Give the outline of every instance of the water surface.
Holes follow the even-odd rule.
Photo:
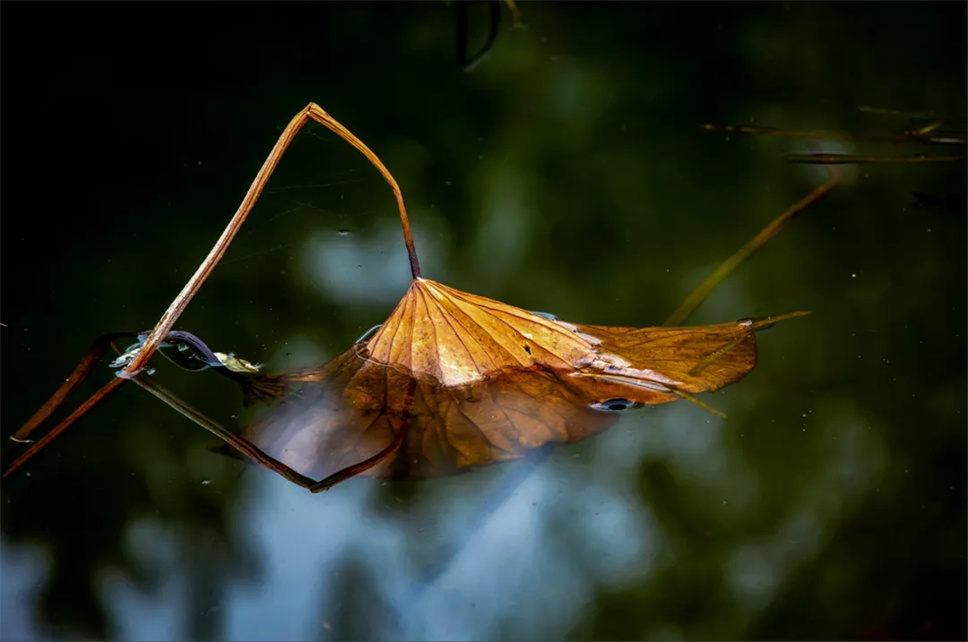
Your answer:
[[[726,422],[687,403],[623,411],[623,421],[603,435],[515,463],[422,483],[357,479],[315,496],[270,473],[209,452],[214,439],[135,387],[120,390],[2,489],[2,637],[6,639],[463,639],[964,638],[966,592],[965,165],[945,163],[845,167],[846,184],[814,206],[719,288],[689,322],[713,323],[806,309],[815,312],[762,333],[759,365],[743,382],[703,399],[728,414]],[[10,434],[45,400],[99,333],[150,328],[217,238],[283,125],[310,100],[331,112],[381,156],[404,190],[425,275],[451,286],[579,323],[658,325],[708,272],[766,223],[824,179],[824,169],[786,164],[784,154],[815,150],[804,140],[705,133],[702,122],[890,134],[931,122],[857,109],[862,106],[949,115],[963,132],[966,109],[965,4],[524,4],[525,29],[511,29],[508,13],[488,58],[467,74],[456,66],[454,10],[443,3],[387,5],[239,5],[211,20],[182,5],[155,6],[151,31],[114,29],[118,21],[145,24],[139,5],[58,6],[56,22],[27,5],[4,9],[33,45],[24,56],[5,60],[5,151],[3,433]],[[271,369],[323,362],[386,318],[410,279],[391,192],[361,156],[321,128],[310,128],[297,141],[231,250],[176,326]],[[238,390],[210,372],[186,373],[159,359],[156,376],[213,417],[237,427],[247,419]],[[879,154],[941,151],[840,141],[816,149]],[[473,6],[471,36],[483,40],[488,11]],[[88,389],[112,376],[104,365]]]

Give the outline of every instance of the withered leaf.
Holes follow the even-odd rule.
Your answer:
[[[247,429],[244,436],[264,451],[307,477],[322,478],[372,459],[373,467],[359,473],[382,477],[417,478],[455,473],[464,469],[522,457],[527,451],[552,442],[573,442],[601,432],[614,424],[618,416],[611,408],[667,403],[697,393],[715,390],[739,380],[756,365],[755,332],[782,319],[748,320],[709,326],[635,328],[580,325],[552,319],[418,277],[387,321],[367,340],[355,344],[322,367],[252,377],[247,383],[249,395],[264,399],[280,398],[277,408]]]

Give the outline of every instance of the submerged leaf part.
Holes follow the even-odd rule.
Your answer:
[[[364,345],[356,344],[319,370],[276,375],[273,388],[284,390],[282,402],[262,421],[251,426],[243,435],[265,452],[307,476],[321,479],[382,452],[402,433],[400,449],[388,455],[383,462],[362,474],[369,476],[400,478],[421,478],[451,474],[473,467],[519,458],[532,449],[550,442],[572,442],[602,431],[616,422],[614,414],[593,411],[583,386],[560,372],[535,368],[518,370],[461,386],[444,387],[426,378],[418,379],[397,368],[367,359]]]
[[[456,473],[472,467],[516,459],[548,443],[570,443],[601,432],[617,422],[621,410],[693,398],[693,394],[715,390],[740,380],[756,363],[755,332],[788,317],[681,328],[631,328],[573,324],[544,317],[424,279],[415,279],[402,302],[370,339],[356,343],[324,366],[246,378],[247,399],[280,400],[279,404],[245,431],[244,436],[270,455],[308,477],[324,478],[368,460],[371,464],[359,474],[398,478],[419,478]]]

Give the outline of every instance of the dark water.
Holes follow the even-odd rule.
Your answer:
[[[687,403],[633,411],[606,434],[536,459],[428,482],[352,481],[314,496],[274,475],[208,452],[214,439],[137,388],[123,388],[2,488],[2,638],[458,639],[533,638],[965,638],[966,589],[966,251],[964,163],[847,166],[847,184],[814,206],[719,288],[689,322],[707,323],[807,309],[815,312],[762,334],[759,367],[741,383],[704,399],[730,416],[725,422]],[[310,100],[319,103],[378,152],[404,189],[425,274],[448,285],[577,322],[622,325],[657,325],[712,268],[776,215],[823,180],[824,170],[785,163],[783,154],[813,150],[804,140],[704,133],[701,122],[890,134],[931,122],[858,110],[859,106],[940,114],[963,131],[966,111],[965,4],[523,4],[524,29],[511,29],[508,10],[489,57],[468,74],[457,68],[455,9],[444,4],[222,5],[218,13],[192,5],[4,5],[5,30],[23,43],[4,55],[3,427],[8,435],[43,402],[100,332],[149,329],[218,237],[284,123]],[[220,349],[278,368],[324,361],[387,316],[410,278],[391,192],[361,156],[318,126],[301,134],[233,247],[178,324]],[[243,422],[239,391],[210,372],[187,374],[161,362],[156,377],[229,426]],[[822,149],[884,155],[939,150],[865,143],[821,143]],[[485,39],[487,8],[471,6],[471,47]],[[112,376],[103,365],[86,391]]]

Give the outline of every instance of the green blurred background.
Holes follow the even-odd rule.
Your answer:
[[[848,166],[846,184],[815,205],[720,287],[689,322],[710,323],[808,308],[815,313],[761,334],[760,364],[746,380],[704,400],[730,415],[724,422],[687,403],[635,411],[604,435],[553,452],[549,457],[418,484],[355,479],[316,497],[274,475],[210,453],[211,437],[135,387],[118,392],[3,487],[0,637],[27,639],[483,639],[966,638],[966,295],[965,164]],[[862,106],[939,114],[964,132],[966,105],[965,3],[524,3],[522,28],[512,28],[507,6],[490,54],[468,73],[457,62],[458,9],[443,2],[362,4],[4,4],[2,407],[2,434],[10,435],[54,390],[99,333],[150,328],[214,243],[284,124],[310,100],[328,110],[379,154],[405,191],[425,275],[458,288],[581,323],[658,325],[717,263],[824,178],[824,169],[785,163],[783,154],[821,149],[885,155],[949,150],[704,133],[702,122],[890,134],[931,122],[858,110]],[[391,192],[364,158],[321,127],[299,136],[233,247],[178,324],[212,345],[277,369],[331,358],[390,312],[410,278]],[[245,421],[238,391],[212,373],[188,374],[160,362],[156,376],[200,408],[232,426]],[[470,50],[484,43],[491,9],[479,2],[467,7]],[[112,376],[102,365],[85,392]]]

